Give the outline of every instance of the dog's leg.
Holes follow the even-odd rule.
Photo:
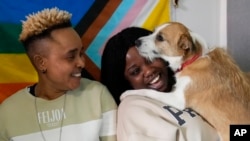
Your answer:
[[[121,100],[125,97],[131,95],[136,95],[145,96],[150,98],[155,99],[162,102],[163,103],[167,104],[176,108],[182,110],[187,107],[186,106],[185,93],[185,91],[186,87],[190,84],[191,80],[190,77],[177,77],[176,82],[176,87],[173,91],[168,93],[164,92],[160,92],[155,90],[149,89],[132,90],[128,90],[123,93],[120,98]]]
[[[156,91],[157,90],[145,89],[141,89],[139,90],[130,90],[126,91],[122,94],[120,98],[121,100],[128,96],[132,95],[136,95],[145,96],[159,101],[165,104],[171,105],[172,106],[178,109],[183,110],[185,107],[185,101],[184,94],[178,93],[177,92],[177,91],[172,92],[168,93]]]

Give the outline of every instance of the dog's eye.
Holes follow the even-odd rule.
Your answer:
[[[163,39],[162,35],[158,34],[156,37],[156,40],[160,41],[164,41],[164,37]]]

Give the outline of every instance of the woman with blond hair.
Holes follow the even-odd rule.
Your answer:
[[[38,82],[33,85],[20,90],[5,100],[0,107],[0,141],[83,141],[116,141],[116,111],[117,107],[113,98],[105,86],[98,82],[90,80],[85,78],[81,78],[81,72],[85,65],[85,61],[83,57],[84,51],[81,39],[74,29],[71,26],[70,20],[71,16],[69,12],[61,10],[57,8],[45,9],[36,13],[27,16],[27,20],[22,23],[22,31],[20,35],[20,40],[24,45],[26,52],[38,75]]]

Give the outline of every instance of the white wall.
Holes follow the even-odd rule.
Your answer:
[[[250,20],[250,11],[249,7],[250,5],[250,1],[248,0],[227,0],[227,34],[227,42],[228,47],[227,48],[241,68],[242,70],[250,72],[250,55],[249,57],[250,51],[250,30],[249,26]]]
[[[191,30],[203,36],[208,43],[209,46],[215,46],[226,47],[227,45],[227,18],[226,20],[227,14],[226,16],[227,10],[227,0],[179,0],[179,6],[176,8],[172,7],[172,21],[176,21],[180,22],[184,24]]]

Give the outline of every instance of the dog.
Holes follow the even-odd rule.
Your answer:
[[[160,57],[169,63],[170,68],[175,72],[176,83],[173,90],[168,93],[155,91],[155,90],[144,89],[138,90],[128,90],[122,94],[121,99],[129,95],[143,95],[157,100],[172,106],[178,109],[182,110],[186,108],[191,108],[199,114],[218,131],[221,141],[229,141],[229,128],[231,124],[250,124],[250,84],[249,73],[242,72],[233,59],[225,49],[219,47],[209,48],[204,39],[197,34],[189,30],[186,26],[181,23],[175,22],[170,22],[159,26],[150,35],[140,38],[136,41],[136,45],[140,54],[150,60]]]

